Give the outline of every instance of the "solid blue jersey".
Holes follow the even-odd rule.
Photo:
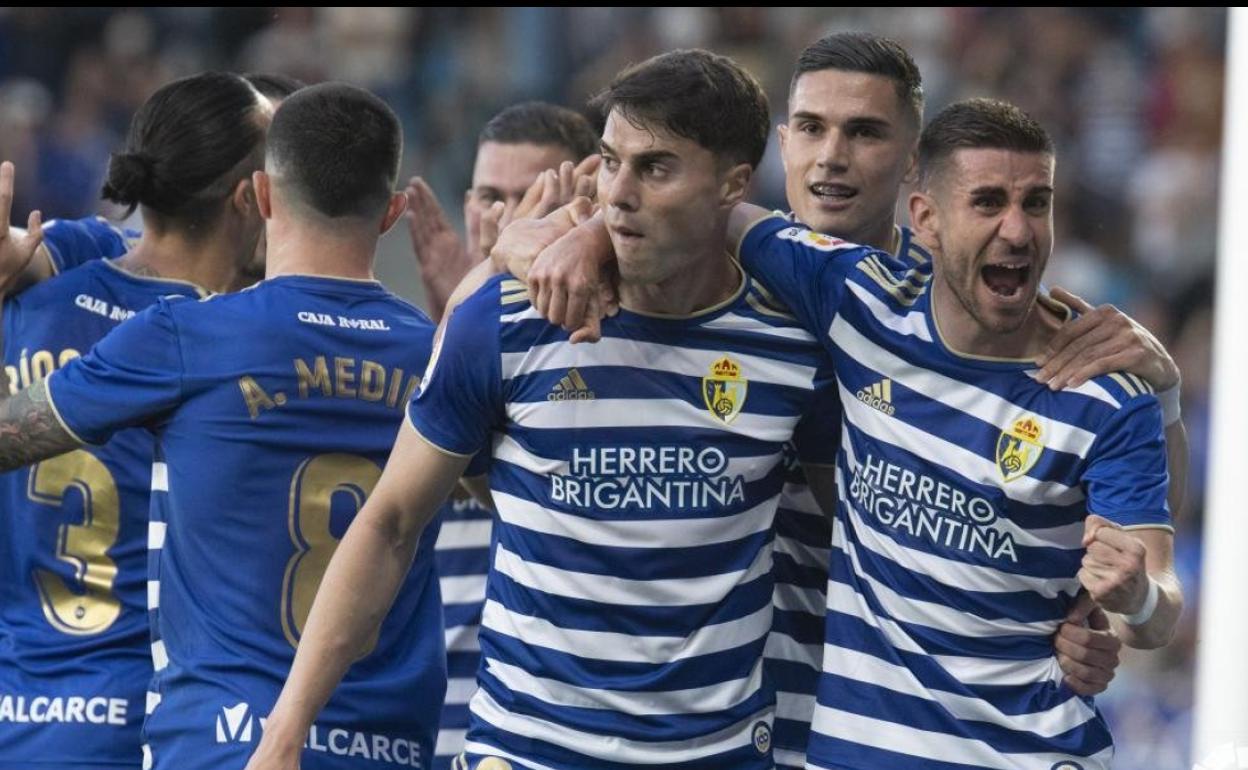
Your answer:
[[[139,731],[144,715],[144,693],[151,675],[145,600],[146,552],[152,437],[142,430],[126,430],[103,445],[84,448],[0,476],[0,706],[0,767],[14,767],[36,762],[39,768],[140,767]],[[135,276],[98,257],[120,253],[126,244],[108,224],[95,220],[49,222],[44,242],[64,267],[84,265],[5,300],[3,310],[4,358],[11,394],[38,381],[89,349],[124,320],[166,295],[198,296],[198,290],[186,283]]]
[[[317,587],[339,539],[377,481],[429,354],[433,327],[424,315],[373,281],[283,275],[245,291],[198,301],[162,301],[103,339],[90,354],[57,371],[49,380],[50,397],[65,425],[85,442],[103,441],[122,427],[144,425],[156,434],[148,601],[158,634],[151,647],[156,670],[143,734],[155,768],[243,767],[284,682]],[[308,736],[303,767],[427,767],[446,683],[439,594],[431,560],[437,525],[431,525],[418,550],[414,565],[368,654],[352,667]]]
[[[466,750],[470,758],[494,756],[527,768],[770,768],[774,694],[763,673],[762,655],[772,618],[771,544],[773,511],[783,480],[782,449],[822,383],[820,344],[746,280],[729,300],[688,318],[652,317],[625,310],[604,322],[602,342],[574,346],[530,306],[523,283],[502,276],[486,285],[452,314],[441,351],[408,414],[417,432],[449,452],[468,454],[491,441],[490,483],[498,515],[480,634],[480,688],[472,699]],[[832,442],[810,441],[812,460]]]
[[[73,220],[51,220],[44,224],[45,237],[43,243],[50,255],[53,273],[59,274],[98,259],[120,256],[133,247],[140,237],[140,232],[112,224],[102,217],[96,216]]]
[[[845,415],[837,466],[840,498],[830,550],[825,648],[806,766],[842,770],[902,767],[923,770],[1018,767],[1103,769],[1112,755],[1112,737],[1091,700],[1079,697],[1064,685],[1051,640],[1078,592],[1084,518],[1090,511],[1126,527],[1168,527],[1166,459],[1159,407],[1147,384],[1130,375],[1114,374],[1056,394],[1034,380],[1035,362],[977,358],[956,353],[943,344],[931,307],[931,265],[904,265],[885,254],[846,244],[771,217],[753,226],[741,244],[742,262],[813,331],[818,331],[833,359]]]
[[[832,525],[811,495],[802,466],[791,451],[789,470],[776,512],[774,626],[767,644],[766,657],[767,671],[776,688],[776,718],[773,745],[777,767],[783,770],[798,770],[805,765],[805,754],[815,702],[816,688],[822,666],[826,589]],[[807,421],[820,423],[818,430],[839,436],[841,404],[835,388],[821,394]],[[930,262],[930,257],[907,227],[895,226],[896,259],[912,266]]]

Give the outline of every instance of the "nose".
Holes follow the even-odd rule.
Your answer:
[[[819,147],[819,152],[817,160],[818,165],[822,168],[835,171],[844,171],[848,169],[849,161],[848,142],[843,132],[835,128],[830,128],[826,133]]]
[[[1020,249],[1029,245],[1035,236],[1028,217],[1020,205],[1009,205],[1003,214],[998,227],[998,236],[1013,249]]]
[[[608,205],[622,210],[632,212],[637,210],[640,204],[638,179],[626,166],[622,165],[610,174],[604,170],[600,179],[600,184],[606,187],[604,199]]]

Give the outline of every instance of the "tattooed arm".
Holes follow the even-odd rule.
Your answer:
[[[7,471],[65,453],[83,445],[59,421],[47,394],[45,381],[40,381],[14,395],[0,400],[0,471]]]

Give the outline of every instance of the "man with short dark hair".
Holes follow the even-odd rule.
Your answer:
[[[934,264],[910,266],[775,218],[740,207],[733,218],[743,263],[822,338],[832,356],[844,404],[845,438],[837,464],[841,498],[833,535],[824,662],[806,766],[841,770],[948,765],[982,768],[1016,766],[1106,768],[1113,742],[1101,716],[1065,686],[1051,649],[1053,631],[1085,598],[1106,609],[1127,645],[1149,649],[1168,642],[1183,604],[1174,569],[1161,410],[1150,386],[1135,375],[1117,372],[1056,392],[1035,380],[1035,363],[1070,312],[1037,292],[1052,245],[1053,148],[1044,129],[1011,104],[975,99],[944,110],[925,130],[920,145],[920,189],[910,199],[911,220],[932,251]]]
[[[701,50],[661,55],[622,72],[596,102],[606,117],[598,195],[619,261],[621,312],[604,323],[602,343],[572,346],[565,331],[536,317],[522,283],[499,275],[457,307],[383,476],[329,568],[288,682],[251,768],[290,768],[309,724],[360,644],[371,633],[434,506],[480,445],[492,446],[491,489],[497,507],[496,544],[481,633],[482,666],[462,768],[715,767],[771,769],[772,695],[763,675],[762,651],[771,626],[771,522],[782,479],[781,449],[825,379],[810,362],[818,343],[747,280],[723,249],[728,213],[744,195],[770,129],[765,97],[755,81],[730,60]],[[832,442],[811,439],[812,469]]]
[[[115,329],[90,351],[51,374],[42,401],[24,391],[0,403],[0,447],[9,466],[35,461],[89,442],[98,444],[125,427],[143,426],[156,435],[148,606],[153,618],[155,674],[147,701],[145,765],[178,770],[241,767],[261,733],[304,630],[311,601],[340,534],[376,483],[405,406],[429,358],[433,328],[427,317],[371,280],[375,242],[404,212],[404,196],[394,190],[401,149],[401,128],[393,112],[372,94],[346,85],[324,84],[301,90],[283,101],[268,132],[264,170],[253,174],[257,204],[268,225],[267,279],[251,290],[197,301],[165,298]],[[438,593],[432,566],[432,539],[426,539],[406,580],[391,587],[397,611],[351,654],[357,665],[319,723],[300,736],[308,768],[428,766],[445,679]]]
[[[544,173],[553,175],[562,169],[565,178],[559,180],[567,189],[558,197],[552,180],[548,197],[562,204],[571,198],[574,182],[564,164],[578,164],[597,151],[598,135],[586,118],[573,110],[543,102],[525,102],[507,107],[492,118],[479,133],[470,186],[464,194],[463,214],[467,241],[458,238],[428,185],[420,178],[412,178],[407,189],[411,211],[408,228],[419,264],[428,308],[434,319],[441,317],[451,292],[473,265],[486,257],[496,231],[512,220],[526,195]],[[492,206],[502,203],[502,210],[493,221],[486,215]]]

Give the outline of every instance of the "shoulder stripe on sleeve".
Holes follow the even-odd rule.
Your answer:
[[[1117,372],[1111,372],[1108,376],[1116,382],[1121,387],[1126,391],[1128,397],[1133,398],[1139,395],[1139,391],[1128,378]]]

